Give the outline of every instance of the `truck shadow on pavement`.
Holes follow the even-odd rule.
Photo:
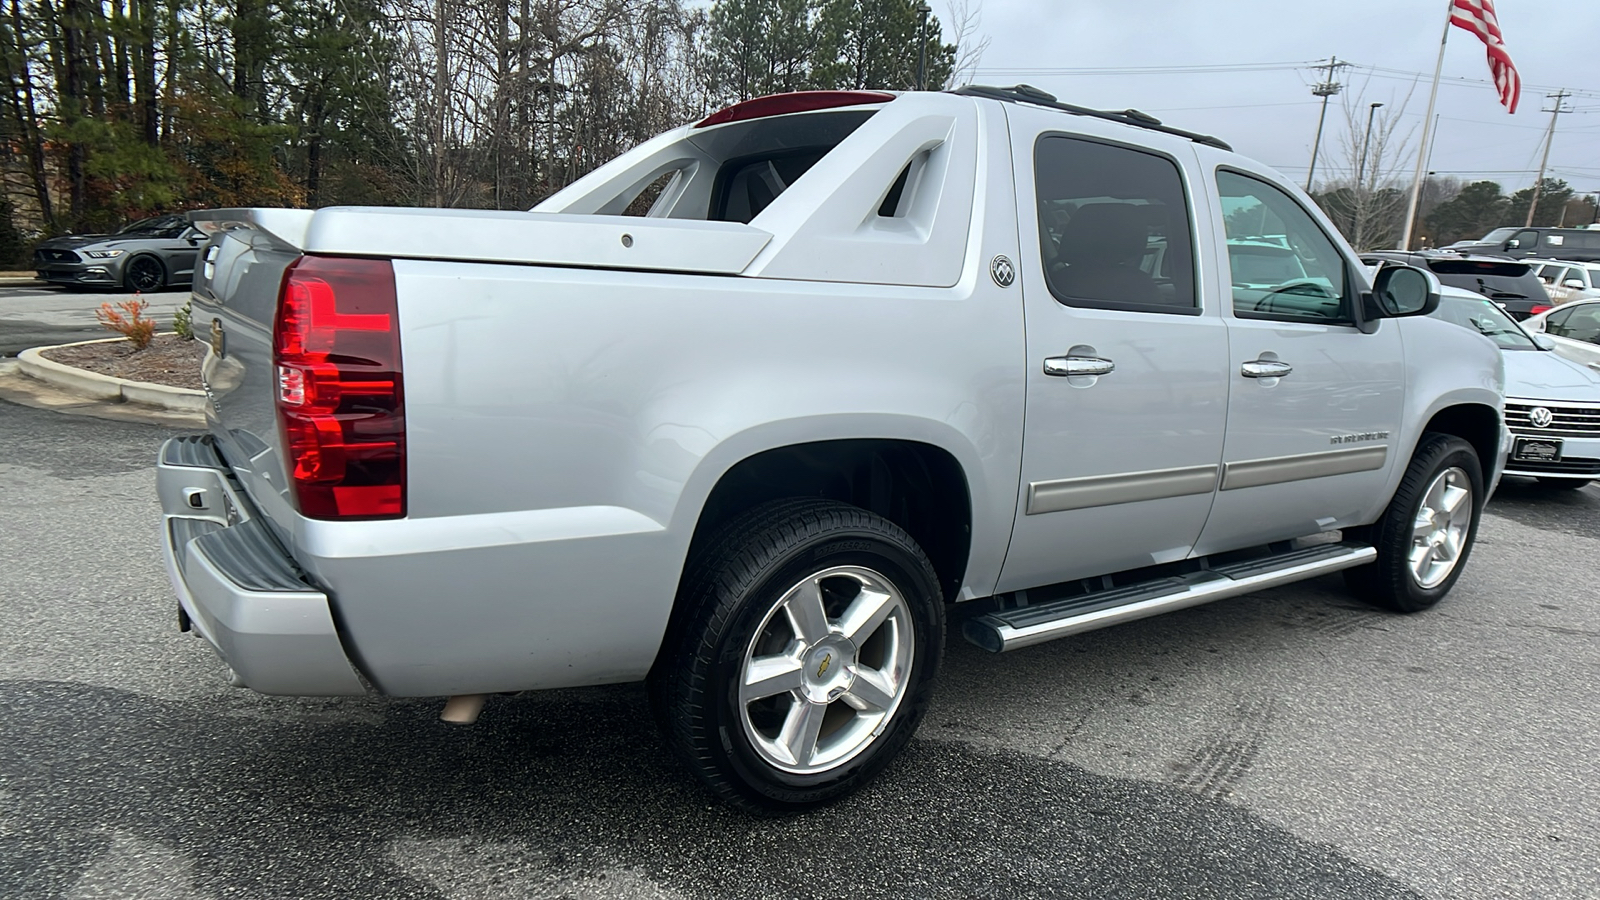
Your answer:
[[[493,701],[479,725],[462,730],[437,723],[437,702],[295,701],[230,692],[206,703],[174,702],[108,688],[53,682],[0,682],[0,897],[139,896],[288,898],[713,897],[1407,897],[1408,889],[1322,845],[1309,843],[1238,808],[1166,785],[1103,777],[1063,763],[938,740],[918,740],[882,779],[851,799],[809,815],[769,820],[742,815],[710,801],[665,752],[639,688],[569,691]]]

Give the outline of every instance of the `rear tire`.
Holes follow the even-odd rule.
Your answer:
[[[1471,443],[1452,435],[1428,433],[1423,436],[1390,503],[1379,521],[1356,533],[1373,544],[1378,554],[1374,563],[1345,571],[1345,580],[1352,593],[1367,601],[1405,614],[1431,608],[1448,593],[1464,569],[1472,547],[1485,498],[1481,464]]]
[[[651,696],[667,740],[692,773],[716,796],[747,811],[768,814],[798,811],[837,800],[867,783],[906,746],[929,703],[944,644],[943,603],[937,576],[923,551],[900,527],[863,509],[831,501],[785,500],[762,505],[729,522],[688,564],[679,598],[681,615],[651,677]]]
[[[1545,489],[1566,490],[1578,490],[1590,484],[1591,480],[1539,477],[1536,481],[1540,487]]]

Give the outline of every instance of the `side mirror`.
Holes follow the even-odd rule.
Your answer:
[[[1571,289],[1582,290],[1587,288],[1581,279],[1569,279],[1563,282],[1563,286]]]
[[[1543,333],[1533,333],[1530,336],[1534,344],[1541,350],[1550,351],[1555,349],[1556,344],[1552,338]]]
[[[1504,246],[1504,248],[1508,250],[1520,247],[1520,240],[1515,238],[1508,240]]]
[[[1422,269],[1405,265],[1392,265],[1381,268],[1374,280],[1372,296],[1381,315],[1392,318],[1426,315],[1436,310],[1440,301],[1440,287],[1435,277]]]

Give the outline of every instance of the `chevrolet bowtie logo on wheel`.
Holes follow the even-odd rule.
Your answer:
[[[1545,428],[1550,426],[1553,420],[1553,414],[1549,409],[1542,407],[1534,407],[1529,414],[1531,424],[1539,428]]]
[[[824,656],[817,672],[817,677],[822,678],[831,665],[831,654],[829,654]]]

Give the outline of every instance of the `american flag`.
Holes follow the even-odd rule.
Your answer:
[[[1503,41],[1492,0],[1453,0],[1450,22],[1477,35],[1486,44],[1488,61],[1492,76],[1499,92],[1501,103],[1507,107],[1510,113],[1515,113],[1520,96],[1520,78]]]

